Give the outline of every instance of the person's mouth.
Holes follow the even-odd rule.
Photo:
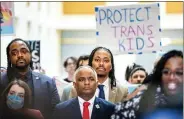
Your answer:
[[[168,88],[170,90],[176,90],[177,86],[177,84],[172,82],[173,83],[168,83],[167,89]]]
[[[20,59],[16,62],[21,64],[26,62],[25,61],[24,59]]]
[[[97,69],[97,70],[104,71],[106,70],[104,69],[106,68],[100,67],[98,68]]]
[[[85,87],[84,90],[90,90],[90,88],[89,87]]]

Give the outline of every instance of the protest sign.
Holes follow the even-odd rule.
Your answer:
[[[0,12],[1,18],[1,23],[0,21],[1,27],[1,35],[13,35],[15,34],[13,21],[14,15],[14,2],[1,2],[0,5],[0,10],[1,14]]]
[[[31,51],[32,55],[33,67],[34,70],[38,69],[36,70],[40,70],[40,41],[36,40],[29,40],[28,43],[30,45],[31,49],[32,53]]]
[[[141,4],[113,6],[109,6],[95,7],[96,19],[96,30],[97,45],[99,46],[103,46],[108,48],[114,53],[130,53],[128,54],[136,53],[141,54],[144,52],[152,52],[156,51],[160,49],[160,40],[161,42],[160,35],[161,30],[160,27],[160,12],[159,3],[153,3],[151,4]]]

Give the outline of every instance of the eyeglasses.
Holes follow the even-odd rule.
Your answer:
[[[162,75],[166,76],[170,76],[172,73],[175,77],[179,78],[182,78],[183,76],[183,70],[179,70],[173,71],[173,72],[168,69],[163,69],[162,71]]]

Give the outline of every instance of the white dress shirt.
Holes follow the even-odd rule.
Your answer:
[[[110,79],[108,78],[101,84],[99,83],[98,85],[104,85],[103,90],[104,88],[105,100],[107,100],[108,102],[109,98],[109,83]],[[99,90],[98,86],[95,93],[96,97],[100,96],[99,95]]]
[[[82,99],[82,98],[78,96],[79,104],[82,117],[83,115],[83,103],[85,102],[89,102],[91,104],[88,106],[90,119],[91,119],[92,111],[95,99],[95,95],[88,101],[86,101]]]

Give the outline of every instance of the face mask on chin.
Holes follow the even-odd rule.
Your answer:
[[[11,109],[16,109],[14,110],[22,108],[24,104],[24,98],[22,98],[16,95],[8,95],[7,98],[7,102],[6,102],[8,107]]]

